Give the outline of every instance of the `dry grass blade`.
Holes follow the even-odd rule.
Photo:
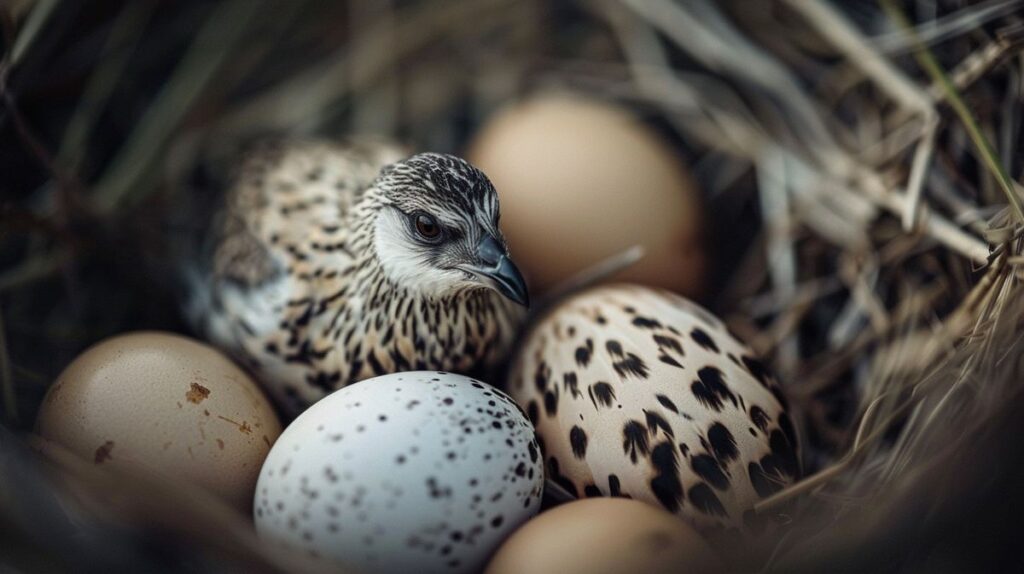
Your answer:
[[[775,494],[755,505],[756,512],[763,512],[839,479],[848,479],[845,475],[854,463],[862,459],[866,450],[875,446],[897,421],[914,411],[929,395],[933,396],[937,388],[941,398],[924,420],[907,422],[908,432],[924,433],[929,421],[934,421],[936,412],[943,407],[953,387],[944,392],[936,384],[942,380],[941,374],[949,370],[945,363],[952,360],[954,349],[945,344],[957,340],[973,323],[974,337],[962,340],[960,350],[992,335],[991,325],[983,322],[979,307],[986,307],[985,301],[992,301],[1007,283],[1009,276],[1006,272],[1005,257],[1001,255],[955,313],[934,333],[926,332],[925,347],[911,351],[912,344],[882,358],[895,359],[901,354],[911,353],[919,367],[909,375],[918,379],[906,387],[914,390],[907,394],[884,374],[908,367],[900,361],[888,366],[878,362],[881,367],[877,380],[886,382],[875,386],[878,391],[865,410],[852,445],[840,460],[817,474]],[[896,344],[915,343],[915,332],[909,332],[896,340]]]
[[[991,144],[960,95],[957,89],[928,48],[917,38],[901,9],[891,0],[879,0],[888,14],[915,39],[916,48],[914,52],[916,59],[934,81],[941,86],[951,106],[963,124],[983,161],[994,177],[1014,210],[1019,222],[1024,224],[1024,205],[1016,190],[1012,179],[1007,172]]]
[[[214,78],[216,73],[228,58],[248,29],[248,25],[259,11],[264,2],[253,0],[232,0],[214,8],[206,23],[197,33],[189,50],[145,116],[121,147],[121,151],[95,187],[93,198],[95,206],[102,212],[109,212],[115,209],[134,192],[145,191],[140,184],[152,171],[153,163],[158,160],[170,137],[195,100]]]
[[[858,458],[862,451],[863,445],[877,439],[881,434],[877,431],[869,435],[868,431],[875,422],[875,414],[884,397],[878,397],[866,409],[857,428],[857,432],[852,445],[842,459],[822,471],[772,495],[760,501],[754,505],[754,512],[763,513],[822,487],[843,474]]]
[[[58,271],[63,263],[67,260],[64,255],[48,253],[28,258],[17,266],[0,273],[0,294],[32,283],[49,276]]]
[[[60,4],[60,0],[39,0],[36,4],[18,35],[11,50],[9,64],[12,68],[18,64],[28,51],[57,6]]]
[[[1021,9],[1022,0],[988,0],[962,8],[958,11],[942,17],[923,25],[919,25],[908,31],[898,31],[873,38],[872,42],[878,50],[891,54],[916,49],[919,43],[932,44],[947,40],[958,35],[968,33],[990,21],[1010,14]]]
[[[14,382],[13,371],[7,346],[5,325],[3,319],[3,315],[0,313],[0,398],[3,404],[2,414],[4,424],[11,425],[16,424],[18,420],[17,403],[17,396]]]
[[[880,87],[903,106],[917,114],[923,123],[911,165],[902,217],[905,230],[912,230],[917,226],[920,213],[921,198],[926,174],[931,161],[938,120],[933,104],[926,91],[921,89],[873,48],[867,39],[826,3],[816,0],[787,0],[788,5],[797,10],[817,28],[824,38],[838,47],[846,56],[851,65],[858,67]]]
[[[103,105],[113,92],[134,49],[142,38],[149,18],[155,8],[155,3],[145,0],[130,4],[124,8],[114,24],[102,53],[102,64],[93,74],[80,99],[74,113],[68,123],[56,155],[56,163],[68,172],[74,173],[85,156],[88,139],[102,110]]]
[[[964,90],[980,79],[993,68],[1002,62],[1010,55],[1019,49],[1024,40],[1024,23],[999,32],[996,38],[974,52],[957,65],[948,75],[949,79],[958,92]],[[931,97],[937,101],[944,101],[947,93],[944,82],[934,80],[928,90]],[[1008,90],[1007,95],[1011,96],[1014,90]]]
[[[422,47],[429,41],[464,26],[478,27],[485,19],[500,17],[502,7],[507,7],[510,0],[488,0],[479,2],[450,2],[405,8],[393,17],[394,25],[386,20],[360,36],[361,40],[344,46],[325,61],[303,68],[286,81],[244,103],[223,118],[215,128],[221,137],[239,136],[255,129],[301,132],[320,121],[325,110],[343,94],[364,90],[392,63]],[[389,37],[398,39],[394,44],[384,44],[382,40]]]

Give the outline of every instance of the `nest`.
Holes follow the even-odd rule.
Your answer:
[[[755,567],[766,571],[1022,569],[1011,515],[1023,459],[1013,443],[1020,431],[1024,299],[1020,296],[1024,209],[1021,198],[1024,17],[1016,0],[897,2],[645,0],[336,3],[227,0],[220,2],[72,2],[21,0],[0,7],[6,45],[0,68],[0,157],[3,169],[0,293],[0,532],[1,562],[21,568],[278,570],[294,566],[262,552],[244,520],[200,495],[147,476],[131,489],[57,452],[42,461],[26,432],[49,382],[82,348],[110,334],[144,328],[183,330],[170,294],[144,269],[150,230],[187,193],[197,160],[228,156],[237,142],[270,133],[333,135],[366,132],[397,138],[420,149],[459,152],[484,117],[506,102],[545,89],[569,90],[624,105],[665,137],[700,182],[709,216],[716,297],[705,302],[778,371],[799,414],[806,478],[758,505],[760,510],[785,506],[791,520]]]

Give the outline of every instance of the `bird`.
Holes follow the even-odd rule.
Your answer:
[[[500,206],[496,188],[480,170],[457,156],[432,152],[409,155],[396,144],[373,141],[342,141],[323,139],[276,139],[253,146],[240,158],[201,244],[201,254],[188,266],[184,302],[186,315],[199,334],[249,367],[285,414],[295,415],[334,390],[367,378],[400,371],[431,370],[476,373],[506,359],[530,304],[526,281],[513,261],[499,226]]]

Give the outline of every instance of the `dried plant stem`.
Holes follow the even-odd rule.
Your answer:
[[[1013,182],[990,143],[961,97],[957,89],[934,56],[915,36],[917,47],[914,53],[919,63],[934,81],[941,86],[951,106],[963,124],[969,136],[975,145],[984,163],[998,183],[1007,198],[1020,222],[1024,224],[1024,205],[1016,191]],[[879,0],[884,9],[899,25],[907,30],[909,34],[914,35],[909,23],[905,16],[892,0]]]
[[[859,68],[881,88],[903,106],[919,115],[923,122],[918,144],[912,160],[910,174],[907,185],[907,194],[902,213],[904,228],[909,231],[917,225],[921,198],[926,173],[931,160],[938,119],[933,103],[927,92],[919,88],[897,68],[870,46],[868,40],[830,5],[820,0],[786,0],[787,4],[800,13],[820,32],[822,37],[834,45],[847,56],[849,62]]]
[[[860,356],[868,347],[892,333],[899,327],[906,326],[907,322],[918,316],[922,311],[931,307],[945,292],[945,288],[938,286],[931,286],[931,288],[923,291],[916,297],[904,300],[892,315],[885,329],[877,331],[873,328],[866,329],[846,347],[828,352],[826,361],[803,377],[801,384],[789,386],[794,396],[804,398],[812,396],[834,383],[836,378],[845,371],[856,358]]]
[[[965,34],[995,19],[1011,14],[1020,8],[1021,0],[987,0],[975,3],[968,3],[960,10],[938,18],[928,23],[916,25],[913,30],[921,41],[930,45],[950,39],[955,36]],[[913,47],[914,39],[905,31],[897,31],[872,38],[873,44],[883,52],[892,54],[906,51]]]
[[[65,130],[56,157],[56,163],[69,173],[75,173],[85,155],[88,138],[102,110],[102,105],[107,101],[117,85],[132,52],[142,38],[149,18],[156,4],[148,1],[139,1],[126,6],[115,22],[103,49],[102,63],[92,75]]]
[[[479,2],[445,2],[404,8],[393,16],[393,24],[386,21],[375,25],[357,40],[343,46],[323,62],[318,62],[295,74],[288,80],[256,96],[222,118],[216,126],[217,134],[224,137],[236,136],[252,129],[291,130],[320,118],[326,108],[336,101],[340,95],[355,93],[366,88],[395,62],[420,49],[432,39],[452,33],[461,26],[478,27],[484,19],[501,17],[502,9],[512,0],[483,0]],[[395,42],[389,45],[384,41],[393,37]]]
[[[851,64],[859,68],[879,86],[898,102],[905,107],[923,114],[934,114],[932,101],[925,92],[912,82],[907,76],[871,47],[870,41],[866,38],[828,3],[820,0],[784,0],[785,3],[798,12],[817,29],[823,38],[845,54]]]
[[[950,83],[954,86],[957,92],[965,90],[982,77],[990,70],[999,64],[1013,52],[1020,49],[1021,38],[1016,35],[1007,34],[1001,35],[967,57],[948,74]],[[936,101],[945,101],[949,93],[941,81],[935,80],[928,88],[929,95]]]
[[[756,504],[754,508],[756,512],[762,512],[818,488],[839,476],[853,464],[864,449],[886,433],[892,425],[910,409],[919,404],[915,398],[916,392],[899,401],[896,406],[888,408],[888,415],[875,424],[873,414],[880,409],[883,400],[894,395],[892,391],[887,390],[875,397],[867,407],[858,426],[858,430],[852,445],[842,459],[813,476],[795,484]],[[967,296],[952,316],[944,322],[940,330],[932,335],[935,341],[953,342],[966,330],[970,322],[974,322],[974,332],[981,330],[979,308],[989,305],[1003,284],[1000,280],[1006,278],[1005,256],[999,256],[983,277]],[[936,412],[943,407],[952,390],[946,392],[928,418],[934,420]],[[933,357],[919,361],[928,370],[942,369],[941,363],[937,367]],[[932,377],[924,375],[917,387],[926,384]],[[934,344],[931,349],[943,349],[944,345]],[[869,433],[868,428],[874,429]]]
[[[1008,260],[1007,254],[1011,248],[1007,245],[997,253],[987,272],[967,295],[954,315],[961,318],[975,316],[984,299],[991,293],[998,279],[1003,276]]]
[[[932,159],[939,121],[937,113],[929,113],[924,115],[924,124],[919,142],[914,153],[907,185],[907,196],[902,217],[903,228],[910,232],[919,224],[921,209],[921,202],[927,173]]]
[[[810,477],[804,479],[760,501],[754,505],[754,511],[759,514],[820,487],[839,475],[855,462],[863,444],[870,442],[881,433],[877,430],[865,439],[865,434],[876,410],[881,403],[883,397],[878,397],[868,407],[861,418],[853,444],[845,456],[839,461]],[[880,430],[884,431],[886,425],[882,425]]]
[[[919,226],[924,233],[939,243],[953,250],[978,264],[986,264],[989,259],[989,249],[986,243],[967,233],[944,217],[922,205]],[[874,171],[860,170],[855,176],[858,180],[859,186],[877,205],[896,215],[900,215],[904,212],[907,201],[905,195],[896,191],[888,190]]]
[[[125,142],[103,177],[96,185],[92,197],[95,205],[101,212],[109,212],[119,207],[148,173],[153,163],[158,160],[171,135],[190,108],[191,104],[214,79],[217,71],[227,60],[233,49],[262,5],[261,1],[233,0],[215,7],[211,16],[199,31],[185,56],[149,110]]]
[[[11,50],[9,63],[11,67],[16,66],[25,55],[60,1],[56,0],[39,0],[31,12],[25,24],[18,35]]]
[[[0,314],[0,399],[3,403],[3,423],[9,425],[13,425],[17,423],[18,417],[17,413],[16,392],[13,378],[11,362],[8,352],[6,339],[5,326],[2,314]]]
[[[759,167],[757,171],[762,212],[766,230],[766,255],[769,273],[777,296],[783,301],[790,302],[795,295],[797,278],[797,260],[792,235],[794,227],[791,217],[788,177],[785,157],[777,153],[771,153],[771,148],[766,148],[767,157],[759,162]],[[776,356],[779,370],[784,373],[791,373],[795,370],[799,355],[798,341],[791,332],[781,331],[783,338],[777,342]]]

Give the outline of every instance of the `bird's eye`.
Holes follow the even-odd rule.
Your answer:
[[[436,240],[441,234],[441,228],[434,217],[425,213],[419,213],[414,216],[415,229],[420,236],[428,240]]]

